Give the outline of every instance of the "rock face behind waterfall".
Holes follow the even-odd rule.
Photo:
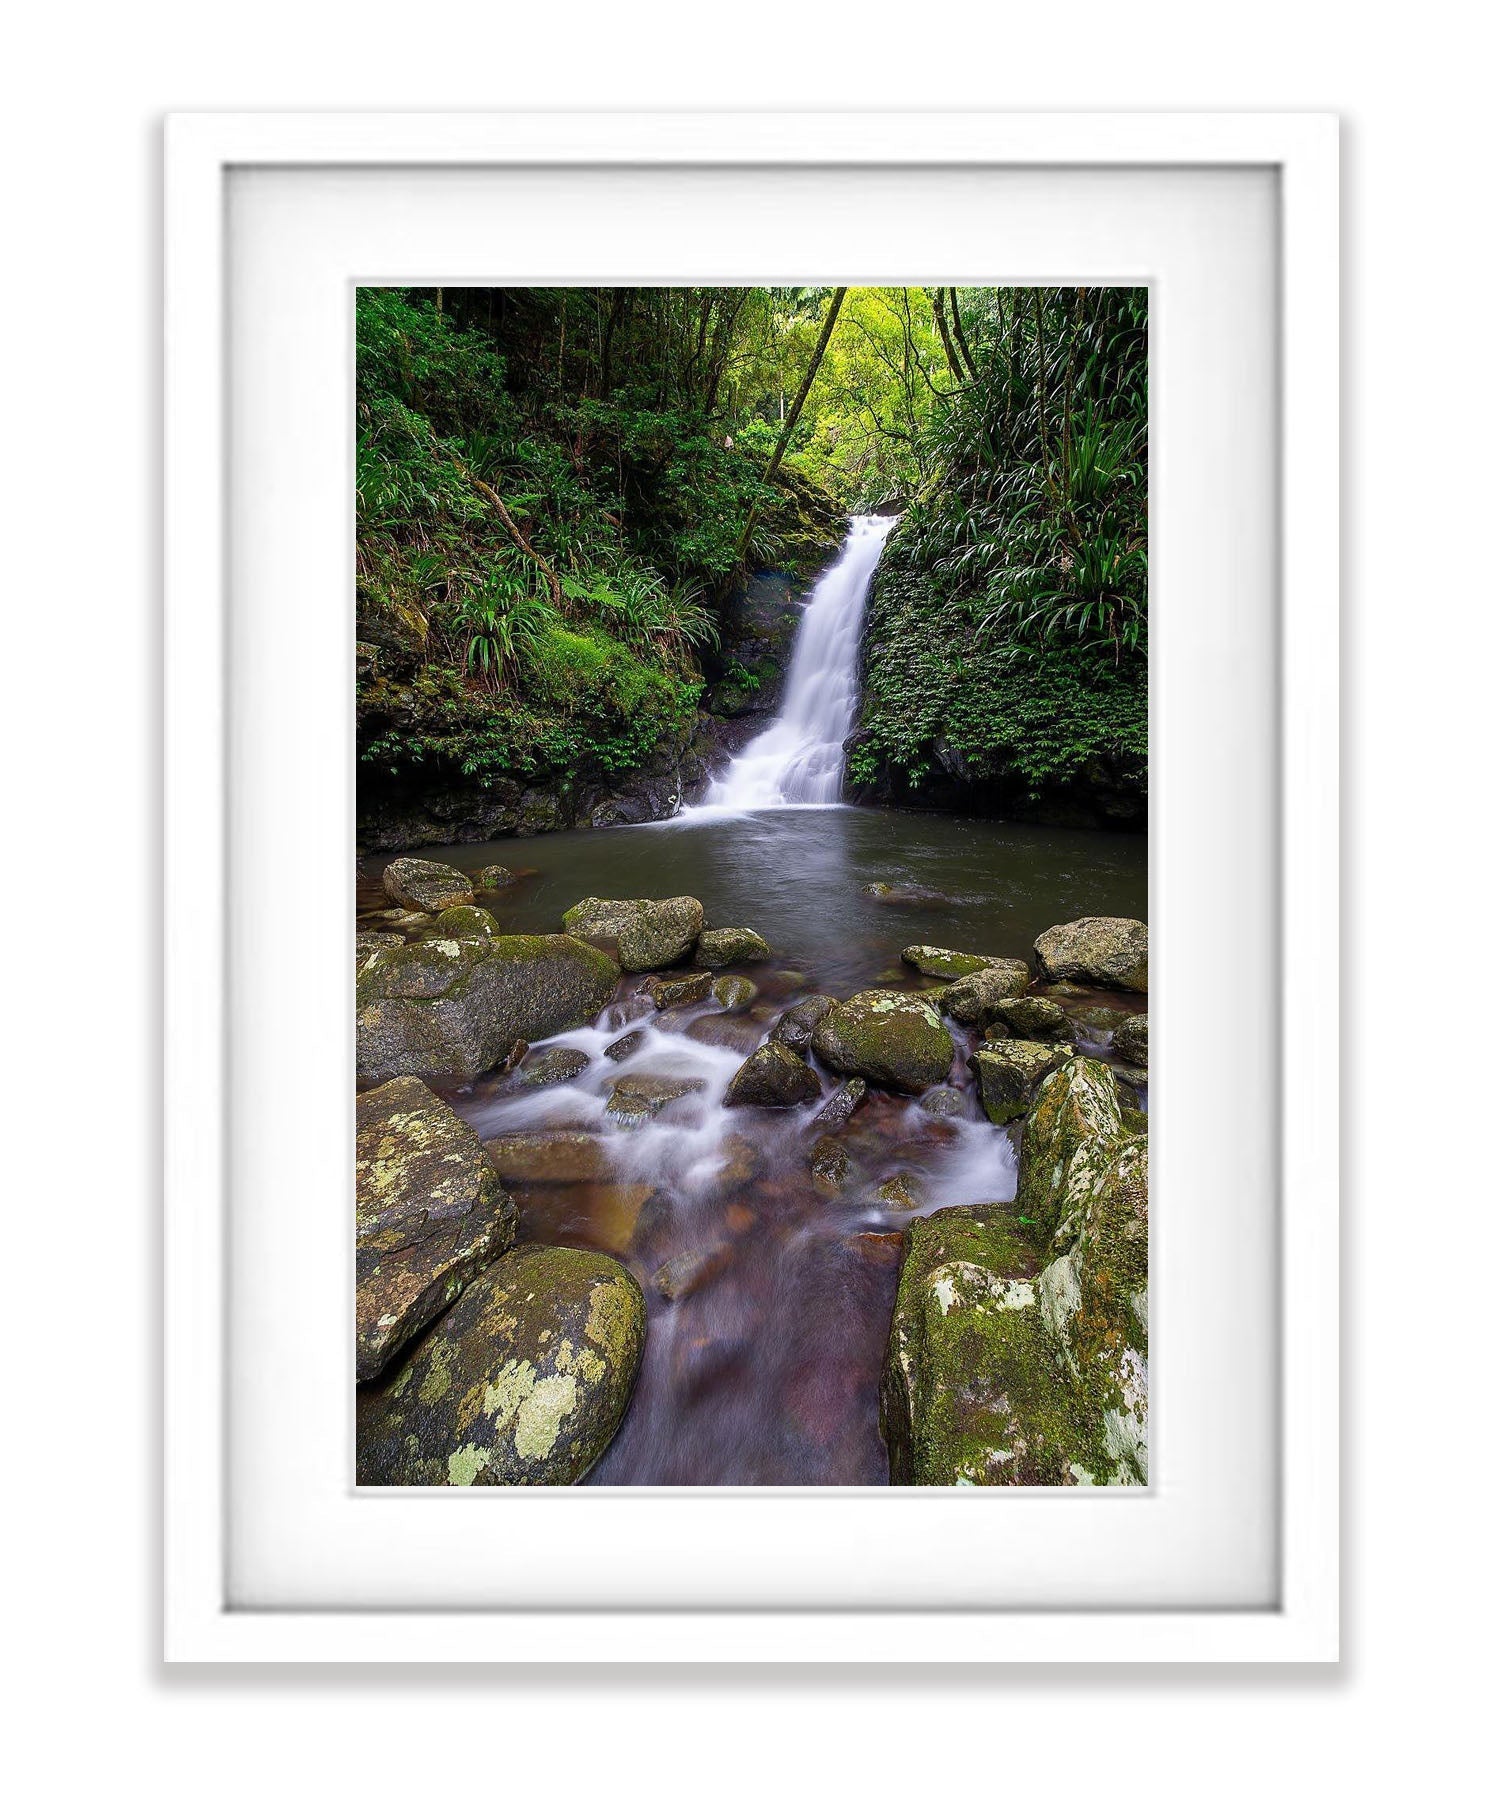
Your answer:
[[[609,1000],[619,976],[619,966],[598,950],[568,935],[511,935],[491,939],[430,937],[377,952],[366,962],[356,981],[357,1078],[364,1087],[408,1074],[447,1085],[466,1082],[500,1062],[518,1041],[543,1038],[590,1021]]]
[[[882,1386],[881,1419],[894,1483],[928,1485],[1141,1484],[1147,1480],[1147,1142],[1122,1119],[1111,1072],[1096,1060],[1073,1057],[1045,1077],[1023,1128],[1020,1185],[1015,1205],[956,1206],[939,1210],[909,1227]]]

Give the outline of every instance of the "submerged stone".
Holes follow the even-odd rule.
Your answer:
[[[959,1117],[968,1109],[964,1094],[956,1088],[943,1086],[931,1090],[922,1096],[918,1103],[923,1111],[936,1118],[945,1119]]]
[[[474,898],[474,889],[467,875],[448,864],[411,857],[401,857],[391,861],[382,874],[382,888],[392,901],[406,909],[435,914],[453,906],[468,905]]]
[[[812,1043],[815,1054],[840,1073],[861,1075],[871,1082],[915,1094],[946,1079],[954,1057],[953,1041],[930,1003],[916,995],[870,989],[834,1006],[815,1028]]]
[[[782,1044],[769,1042],[754,1050],[731,1079],[722,1102],[727,1107],[750,1105],[769,1107],[788,1107],[798,1105],[821,1095],[821,1082],[808,1064]]]
[[[824,1136],[819,1138],[813,1147],[809,1162],[815,1190],[828,1197],[836,1197],[844,1191],[853,1173],[853,1163],[846,1148],[833,1136]]]
[[[355,1379],[371,1381],[409,1341],[459,1296],[469,1278],[509,1248],[516,1231],[517,1209],[485,1155],[475,1132],[421,1082],[405,1076],[361,1095],[356,1102]]]
[[[686,895],[664,900],[605,900],[591,897],[570,908],[564,916],[564,930],[611,955],[626,972],[636,972],[664,968],[684,958],[695,946],[703,927],[703,908],[697,900]]]
[[[625,1412],[640,1364],[646,1329],[643,1294],[631,1274],[606,1254],[560,1247],[525,1245],[500,1258],[476,1278],[393,1378],[362,1394],[356,1412],[357,1479],[361,1485],[567,1485],[581,1480],[607,1446]]]
[[[757,932],[745,927],[723,927],[701,932],[698,939],[694,960],[701,968],[716,969],[739,963],[755,963],[767,959],[771,953],[769,945]]]
[[[508,1133],[484,1141],[484,1150],[503,1179],[518,1184],[556,1184],[610,1180],[614,1169],[605,1140],[589,1133],[574,1131]]]
[[[1113,917],[1088,917],[1050,928],[1036,939],[1034,948],[1043,977],[1051,981],[1076,981],[1142,993],[1147,991],[1148,963],[1148,928],[1143,921]]]
[[[617,1124],[634,1127],[655,1116],[673,1101],[702,1090],[706,1084],[701,1078],[676,1078],[643,1074],[625,1074],[609,1082],[610,1098],[605,1108],[605,1115]]]
[[[925,1191],[919,1179],[912,1172],[902,1171],[881,1182],[875,1190],[876,1201],[882,1206],[904,1210],[914,1210],[925,1204]]]
[[[659,1268],[653,1277],[653,1285],[665,1300],[675,1302],[690,1297],[723,1271],[731,1260],[732,1252],[728,1245],[721,1244],[705,1249],[691,1249],[681,1252]]]

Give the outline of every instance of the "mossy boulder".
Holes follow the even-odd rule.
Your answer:
[[[771,954],[770,947],[758,933],[746,927],[723,927],[704,931],[699,935],[693,959],[702,968],[717,969],[736,964],[765,961]]]
[[[754,983],[744,976],[734,975],[724,975],[714,980],[711,989],[711,995],[715,1002],[727,1011],[740,1011],[749,1007],[756,999],[758,991]]]
[[[992,1017],[987,1025],[986,1036],[992,1039],[1011,1037],[1033,1041],[1065,1041],[1071,1037],[1072,1029],[1068,1014],[1056,1002],[1040,997],[1028,996],[995,1003]]]
[[[514,884],[518,878],[515,872],[503,865],[493,864],[480,869],[474,879],[475,888],[480,891],[497,891]]]
[[[1070,1056],[1043,1079],[1023,1130],[1017,1205],[945,1208],[909,1228],[882,1387],[881,1414],[894,1482],[987,1485],[1138,1484],[1147,1480],[1147,1143],[1142,1115],[1122,1119],[1109,1069],[1091,1059]]]
[[[754,1050],[732,1077],[725,1092],[723,1103],[726,1107],[750,1105],[779,1108],[799,1105],[820,1096],[821,1085],[817,1076],[805,1061],[782,1044],[769,1042]]]
[[[355,967],[356,981],[362,971],[378,956],[393,947],[402,945],[406,941],[402,935],[394,931],[357,931],[355,939]]]
[[[382,886],[387,896],[399,906],[406,909],[435,914],[454,906],[471,904],[475,895],[470,877],[451,865],[412,857],[401,857],[391,861],[382,874]]]
[[[374,957],[356,979],[357,1074],[361,1085],[373,1085],[405,1074],[440,1083],[463,1084],[496,1065],[518,1039],[534,1041],[590,1022],[611,997],[619,975],[618,967],[601,952],[571,936],[428,937]]]
[[[916,995],[885,990],[866,990],[831,1008],[814,1030],[812,1045],[816,1054],[834,1070],[914,1095],[946,1079],[954,1058],[954,1044],[931,1003]]]
[[[922,974],[936,979],[951,980],[976,973],[986,968],[1003,965],[1009,960],[926,945],[911,945],[901,951],[902,960]]]
[[[614,1436],[630,1399],[644,1347],[646,1324],[643,1294],[631,1273],[607,1255],[577,1249],[528,1245],[506,1254],[475,1279],[393,1378],[361,1395],[356,1414],[356,1477],[361,1485],[569,1485],[582,1479]]]
[[[822,994],[814,994],[805,997],[786,1010],[780,1017],[770,1035],[770,1041],[780,1044],[800,1054],[810,1046],[815,1028],[836,1004],[834,997]]]
[[[1148,927],[1143,921],[1113,917],[1087,917],[1045,930],[1035,941],[1034,948],[1044,980],[1078,982],[1142,993],[1147,992],[1148,960]]]
[[[1145,1013],[1128,1016],[1114,1032],[1111,1049],[1125,1063],[1143,1070],[1148,1066],[1148,1017]]]
[[[500,935],[500,928],[493,914],[481,907],[466,904],[449,907],[433,916],[426,929],[428,934],[437,937],[463,938],[468,937],[486,940]]]
[[[1039,1082],[1060,1060],[1073,1054],[1071,1046],[1014,1039],[1005,1039],[985,1046],[970,1057],[968,1065],[976,1080],[983,1109],[992,1123],[1003,1125],[1024,1115]]]
[[[518,1210],[483,1151],[476,1133],[418,1079],[404,1076],[361,1095],[356,1104],[355,1360],[357,1381],[373,1380],[398,1352],[460,1295],[469,1279],[512,1245]]]
[[[1008,959],[952,981],[937,997],[942,1011],[962,1024],[984,1029],[999,1016],[998,1009],[1005,1003],[1023,996],[1029,984],[1030,972],[1026,964]]]
[[[683,959],[695,947],[703,928],[703,908],[697,900],[686,895],[663,900],[607,900],[591,897],[570,908],[564,916],[564,929],[571,935],[595,946],[613,958],[629,973],[666,968]]]

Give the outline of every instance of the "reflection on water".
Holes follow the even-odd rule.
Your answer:
[[[878,1386],[899,1262],[900,1232],[912,1214],[879,1201],[876,1186],[899,1171],[915,1177],[919,1208],[1012,1198],[1016,1167],[1009,1136],[982,1120],[964,1063],[970,1040],[956,1033],[952,1081],[963,1093],[957,1117],[936,1119],[913,1101],[873,1091],[838,1136],[852,1159],[848,1183],[836,1197],[815,1190],[808,1164],[821,1100],[783,1111],[721,1106],[728,1079],[788,1005],[812,991],[844,996],[872,983],[927,986],[899,962],[902,946],[919,941],[993,954],[1024,955],[1045,926],[1094,912],[1145,916],[1145,840],[860,808],[788,808],[423,852],[472,870],[501,858],[524,876],[487,901],[508,930],[557,931],[563,911],[582,897],[699,897],[710,925],[751,925],[773,945],[773,961],[744,969],[758,990],[750,1006],[728,1013],[712,1001],[656,1014],[630,977],[596,1024],[549,1041],[583,1051],[590,1060],[578,1078],[534,1091],[504,1080],[480,1081],[456,1103],[484,1138],[562,1131],[584,1132],[589,1166],[514,1179],[524,1238],[604,1249],[630,1265],[647,1294],[649,1324],[644,1365],[624,1426],[588,1480],[616,1484],[884,1484],[887,1464],[878,1432]],[[607,1111],[614,1083],[634,1077],[671,1097],[647,1123],[625,1127]],[[366,860],[359,897],[368,911],[384,906],[377,883],[384,859]],[[824,1070],[824,1099],[837,1085]]]

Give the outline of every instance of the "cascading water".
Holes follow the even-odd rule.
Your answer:
[[[858,660],[866,599],[885,539],[896,522],[895,517],[855,516],[838,559],[817,581],[797,634],[781,710],[774,723],[747,746],[708,790],[700,807],[688,810],[747,811],[793,805],[829,805],[840,800],[844,767],[843,743],[851,728],[858,699]]]

